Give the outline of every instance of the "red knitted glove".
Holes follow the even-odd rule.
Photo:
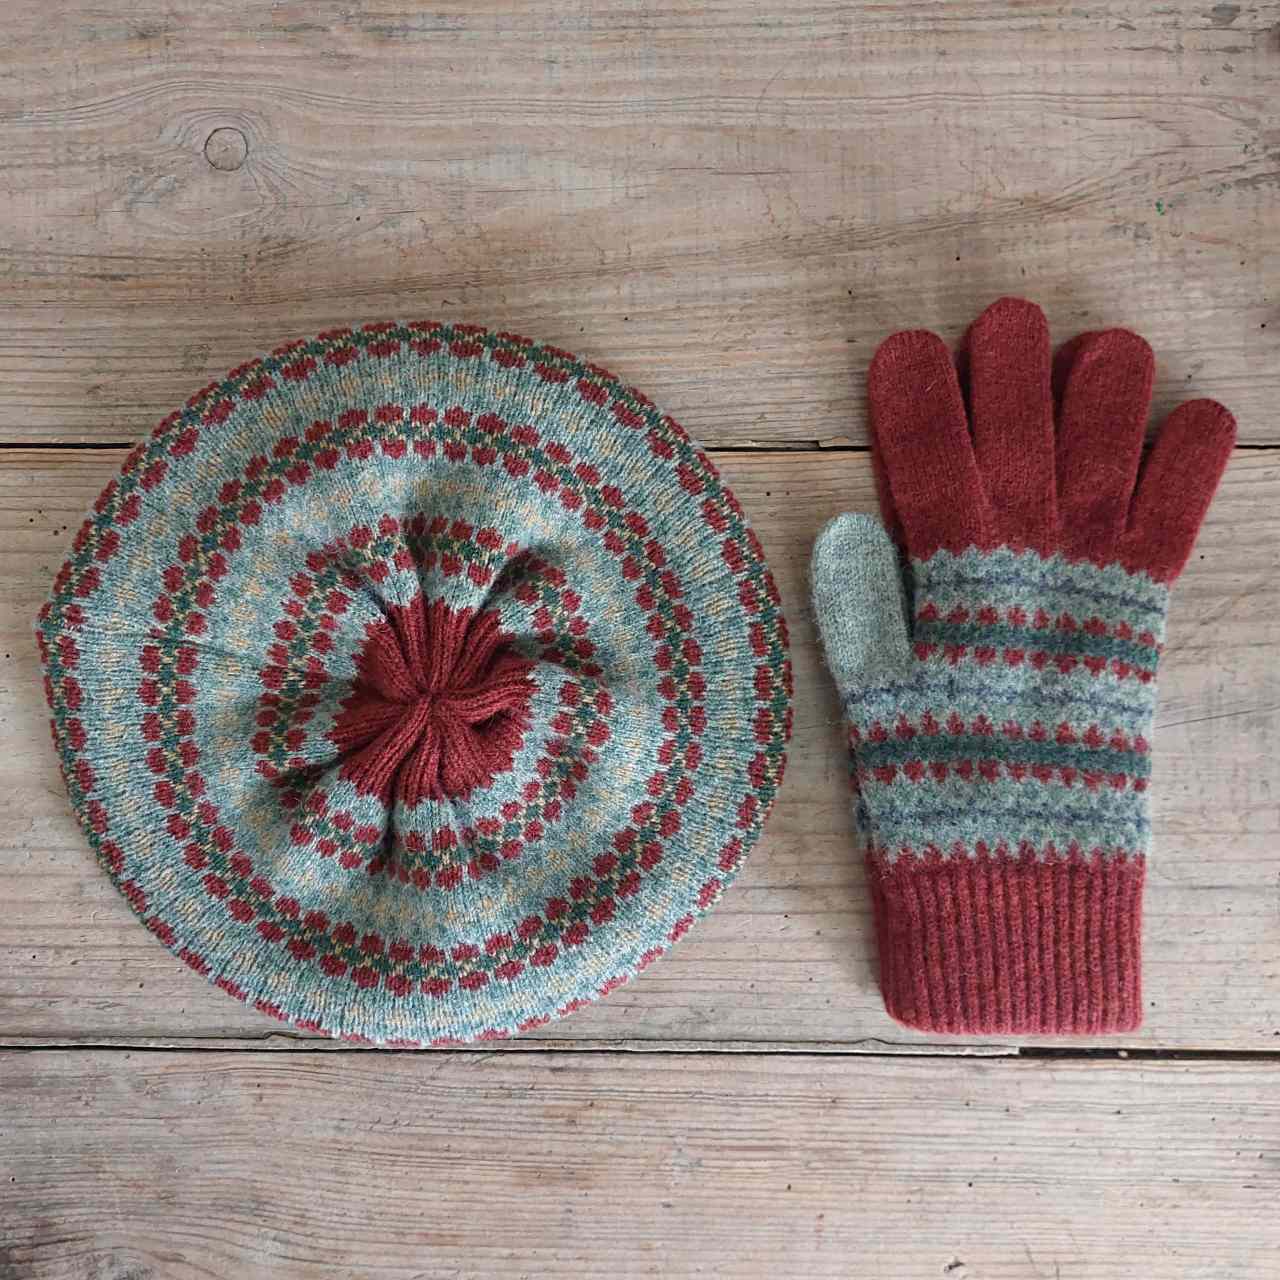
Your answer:
[[[1140,1023],[1141,892],[1149,840],[1150,735],[1168,592],[1186,559],[1234,443],[1234,421],[1211,400],[1185,404],[1171,415],[1139,473],[1153,374],[1152,351],[1140,337],[1120,329],[1084,335],[1062,350],[1054,372],[1043,313],[1026,301],[1004,298],[982,314],[967,336],[968,405],[949,352],[930,332],[901,332],[881,344],[868,379],[882,514],[910,560],[904,584],[897,552],[879,525],[865,517],[841,516],[826,527],[815,546],[813,573],[817,616],[850,729],[858,824],[866,836],[886,1007],[901,1022],[934,1032],[1081,1033],[1128,1030]]]

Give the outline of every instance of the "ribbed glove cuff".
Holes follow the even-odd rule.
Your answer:
[[[874,851],[866,858],[878,933],[882,993],[887,1010],[898,1022],[928,1032],[962,1034],[1099,1034],[1132,1030],[1141,1023],[1141,908],[1145,861],[1140,858],[1093,856],[1044,861],[1030,858],[987,856],[956,858],[901,856],[893,859]]]

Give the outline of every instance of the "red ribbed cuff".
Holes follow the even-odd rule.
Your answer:
[[[904,856],[892,861],[874,853],[866,859],[877,924],[882,995],[890,1016],[910,1027],[938,1033],[1100,1034],[1132,1030],[1141,1023],[1141,909],[1145,862],[1140,858],[1094,856],[1048,862],[1030,859]]]

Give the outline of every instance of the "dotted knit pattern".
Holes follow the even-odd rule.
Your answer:
[[[1003,548],[989,552],[938,552],[927,561],[914,561],[915,605],[909,678],[845,693],[858,820],[874,857],[891,862],[903,857],[1143,858],[1151,836],[1147,797],[1156,666],[1163,639],[1169,589],[1140,573]]]
[[[455,1043],[531,1030],[612,990],[660,955],[718,900],[757,837],[782,779],[792,697],[785,620],[758,541],[705,453],[642,395],[568,353],[473,326],[427,322],[332,330],[239,367],[162,421],[103,492],[79,532],[36,624],[55,739],[71,802],[101,863],[153,935],[229,994],[284,1022],[358,1042],[398,1045]]]

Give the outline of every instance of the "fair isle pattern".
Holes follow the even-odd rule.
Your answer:
[[[1134,333],[1115,329],[1080,335],[1053,354],[1045,314],[1025,299],[1001,298],[974,320],[964,342],[965,387],[947,344],[926,330],[902,330],[880,344],[868,370],[868,393],[882,526],[864,515],[841,515],[821,531],[813,556],[814,597],[826,653],[849,719],[857,819],[865,835],[885,1009],[906,1026],[944,1033],[1089,1034],[1133,1030],[1141,1021],[1141,898],[1150,846],[1150,735],[1169,586],[1184,566],[1235,440],[1235,420],[1215,401],[1190,401],[1167,417],[1148,456],[1141,456],[1156,364],[1149,345]]]
[[[845,699],[858,820],[873,857],[884,861],[944,857],[1041,859],[1145,858],[1150,837],[1147,793],[1156,666],[1163,638],[1168,588],[1143,574],[1006,548],[936,553],[926,561],[914,561],[913,670],[907,680],[849,692]]]
[[[529,1030],[611,991],[654,960],[719,898],[758,835],[781,780],[792,711],[785,620],[758,541],[706,454],[642,395],[566,352],[474,326],[421,322],[333,330],[241,366],[162,421],[96,501],[36,623],[55,740],[72,804],[101,863],[154,935],[222,989],[277,1019],[358,1042],[398,1045],[457,1043]]]

